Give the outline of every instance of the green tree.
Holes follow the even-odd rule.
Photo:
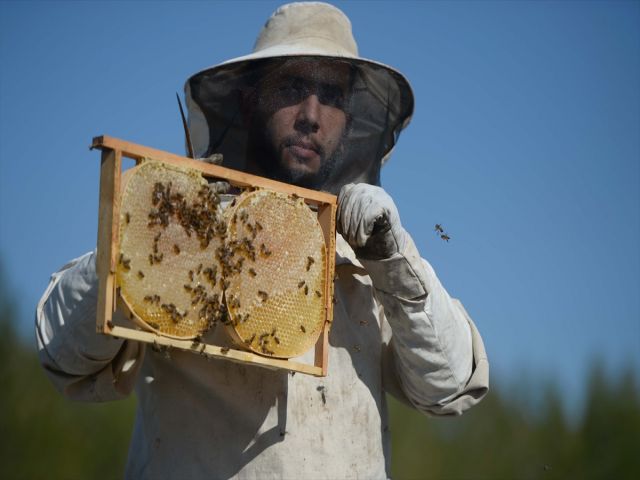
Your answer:
[[[0,430],[2,434],[0,453],[0,478],[11,479],[113,479],[122,478],[133,420],[135,404],[134,398],[123,401],[106,404],[82,404],[69,401],[60,395],[48,380],[36,357],[35,342],[27,345],[17,334],[14,327],[17,318],[0,271],[0,380],[3,390],[0,400]]]

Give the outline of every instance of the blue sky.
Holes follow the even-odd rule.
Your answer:
[[[483,333],[496,380],[515,384],[531,376],[555,378],[570,404],[578,402],[586,369],[597,354],[614,374],[629,362],[640,372],[640,58],[640,2],[377,2],[335,2],[350,16],[361,55],[395,66],[410,79],[416,96],[416,111],[381,179],[397,203],[403,223],[452,295],[461,299]],[[280,2],[57,2],[0,2],[0,263],[20,313],[20,330],[30,337],[34,309],[51,273],[69,260],[93,248],[96,240],[99,153],[87,150],[93,136],[104,134],[182,154],[183,137],[175,96],[188,76],[200,69],[249,52],[259,28]],[[449,244],[439,240],[432,229],[441,222],[452,238]]]

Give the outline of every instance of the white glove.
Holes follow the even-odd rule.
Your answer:
[[[361,182],[360,184],[348,184],[342,187],[338,195],[337,228],[354,250],[358,257],[369,260],[379,260],[391,257],[393,254],[403,251],[408,235],[401,225],[398,211],[392,199],[382,188]]]

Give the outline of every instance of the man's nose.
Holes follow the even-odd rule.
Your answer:
[[[312,93],[306,96],[300,103],[298,113],[296,120],[296,128],[306,133],[314,133],[318,131],[319,127],[320,112],[321,106],[317,95]]]

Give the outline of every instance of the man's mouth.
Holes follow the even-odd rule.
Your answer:
[[[318,156],[321,156],[321,147],[314,142],[308,140],[300,139],[292,139],[285,142],[285,147],[290,149],[291,153],[300,161],[305,161],[314,159]]]

